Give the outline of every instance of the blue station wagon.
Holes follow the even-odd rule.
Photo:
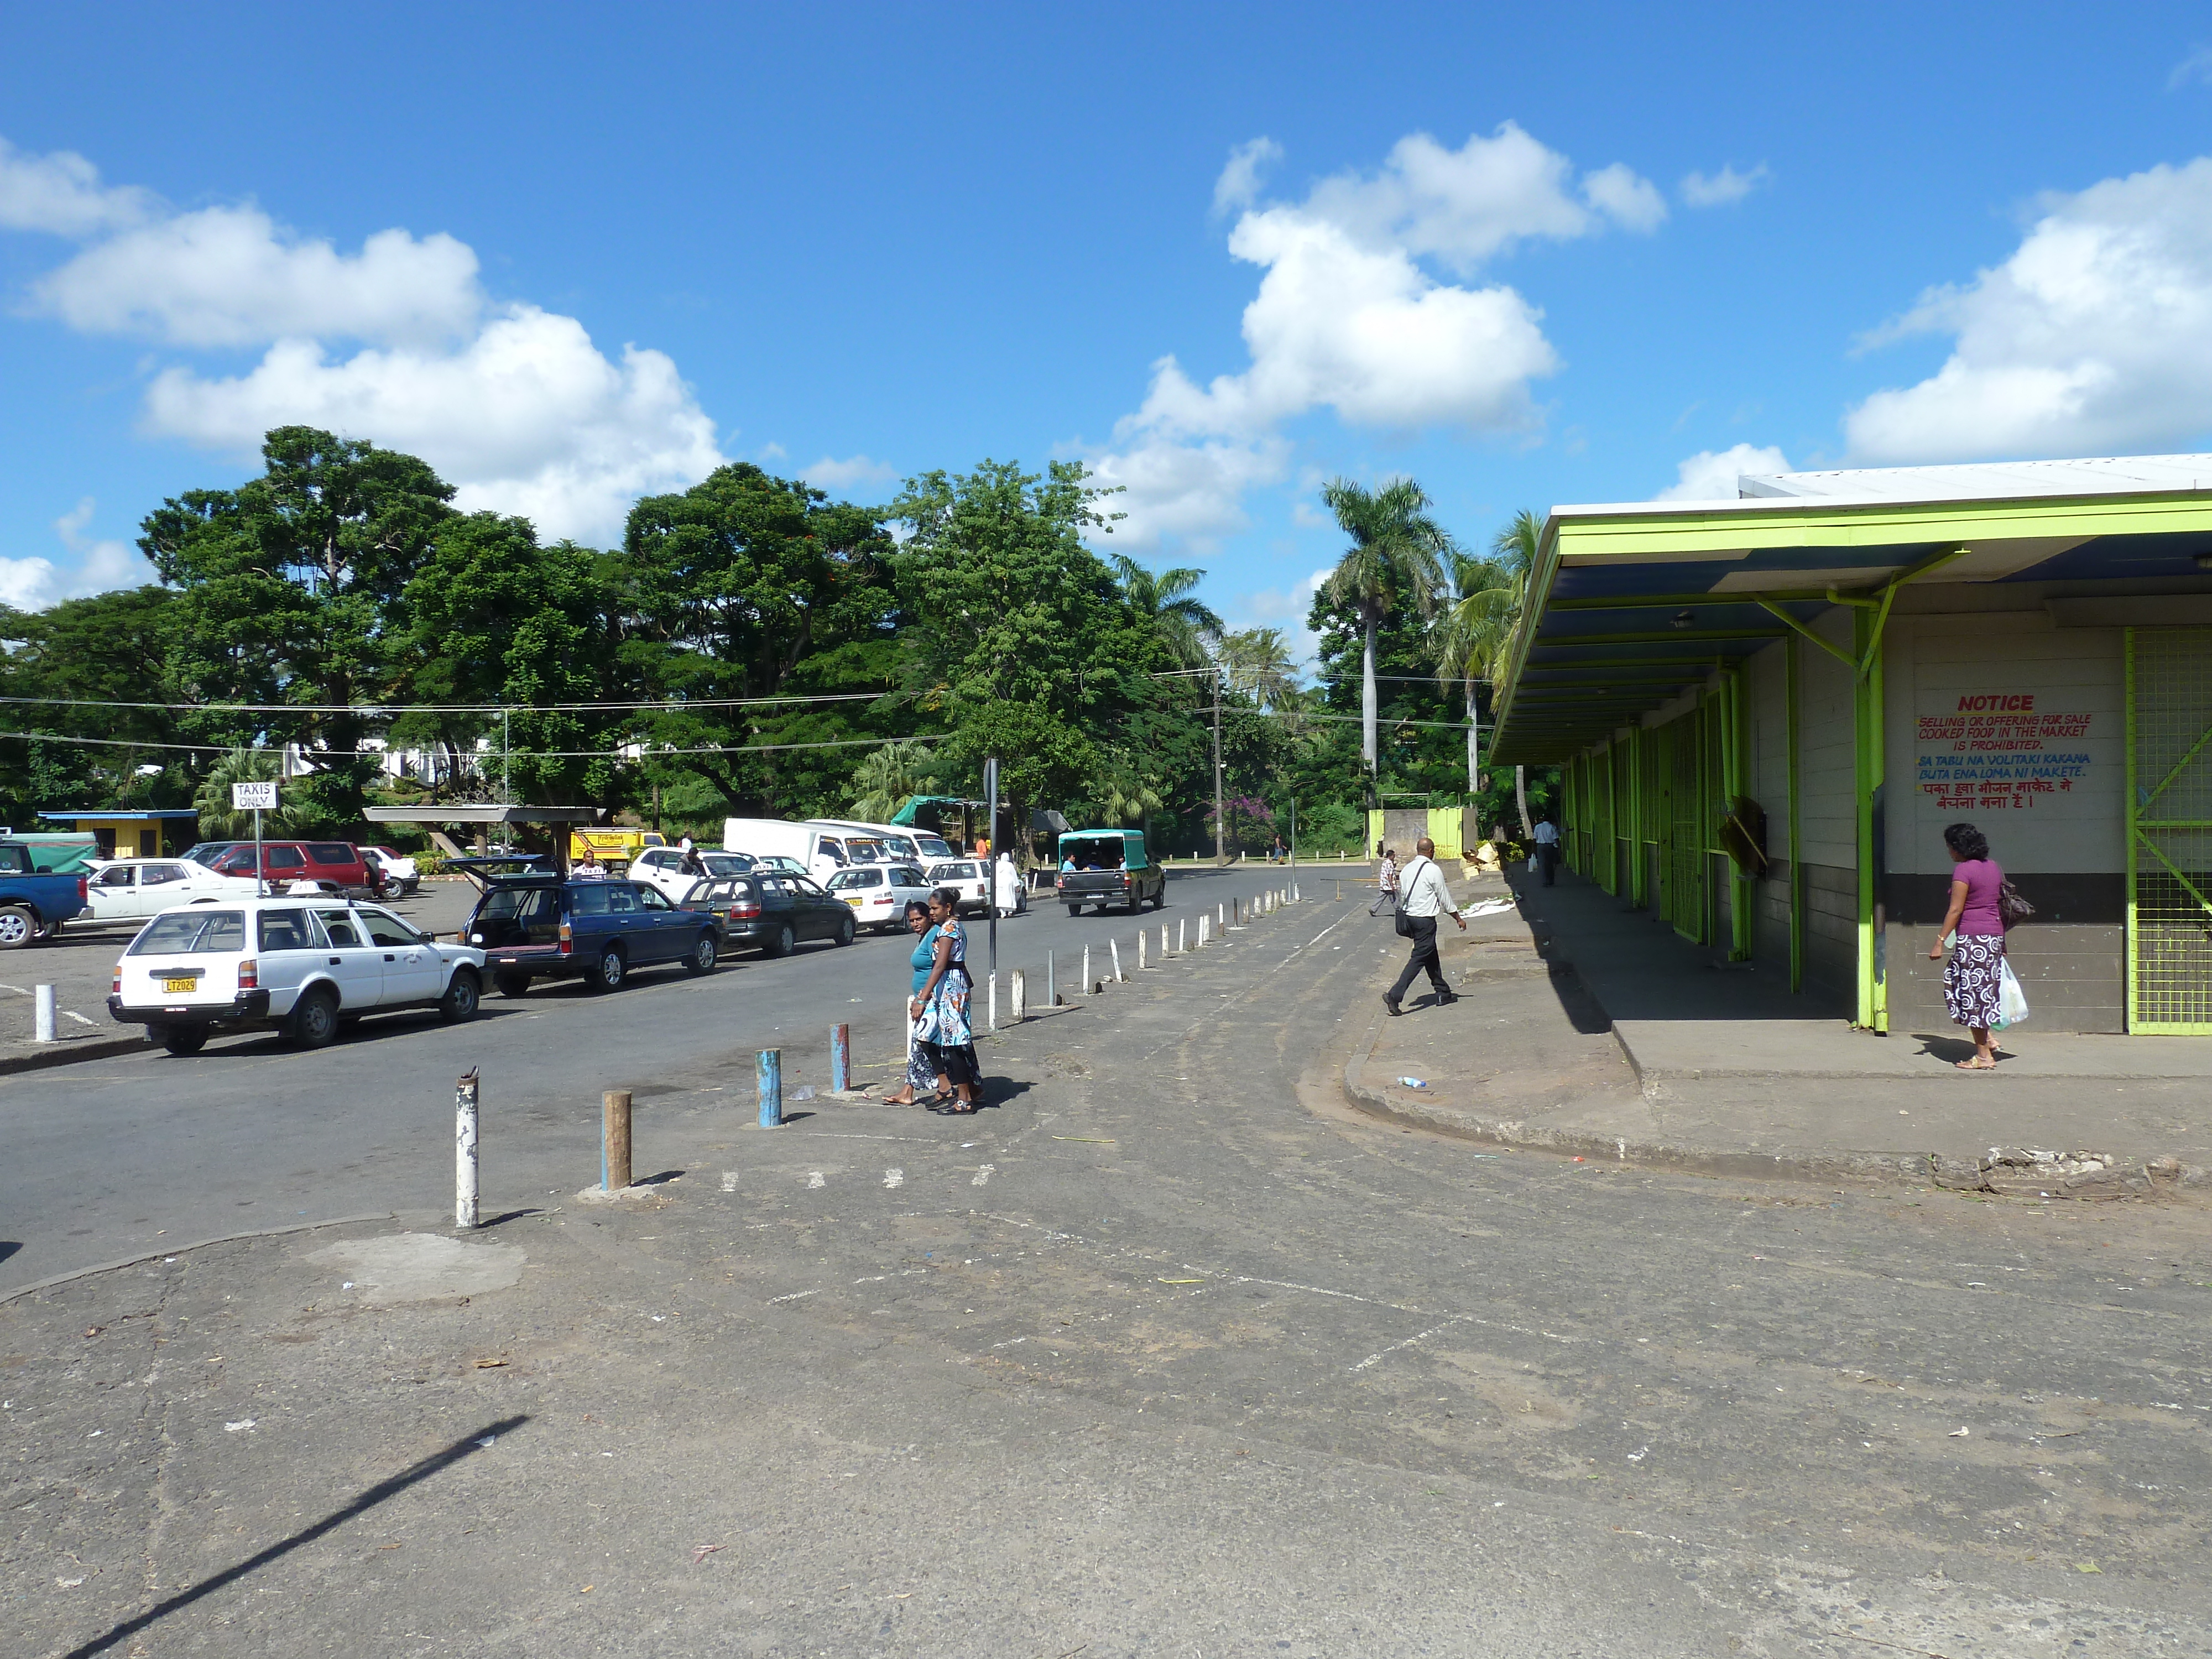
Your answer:
[[[624,880],[564,877],[550,871],[514,867],[514,860],[468,860],[493,867],[465,870],[486,890],[461,933],[462,942],[483,951],[486,971],[502,996],[520,997],[538,977],[582,977],[594,990],[618,989],[638,968],[678,962],[692,975],[711,972],[719,961],[721,929],[713,915],[678,908],[655,888]]]

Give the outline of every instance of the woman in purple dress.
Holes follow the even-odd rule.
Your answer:
[[[2005,957],[2005,928],[2000,904],[2004,872],[1990,857],[1987,838],[1971,823],[1957,823],[1946,828],[1943,837],[1954,861],[1948,908],[1936,941],[1929,951],[1930,960],[1942,957],[1945,937],[1956,936],[1943,977],[1947,1012],[1955,1022],[1968,1028],[1976,1044],[1973,1058],[1955,1062],[1961,1070],[1992,1070],[1997,1063],[1990,1030],[1999,1018],[2000,994]]]

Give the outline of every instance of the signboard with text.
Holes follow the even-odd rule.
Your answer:
[[[1916,787],[1939,811],[1967,815],[2025,810],[2088,787],[2094,759],[2087,745],[2098,717],[2088,712],[2063,707],[2040,706],[2035,692],[1959,694],[1954,709],[1918,714],[1916,728]]]
[[[240,811],[256,810],[274,811],[277,806],[277,783],[274,781],[234,783],[231,787],[233,809]]]

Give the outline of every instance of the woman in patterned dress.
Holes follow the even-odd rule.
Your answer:
[[[915,1104],[927,1093],[941,1103],[953,1098],[949,1083],[939,1070],[918,1036],[919,1022],[908,1019],[906,1079],[902,1091],[885,1097],[886,1104]],[[915,899],[906,905],[906,925],[919,939],[909,961],[913,974],[910,993],[919,994],[934,963],[937,933],[931,921],[928,904]]]
[[[1942,958],[1945,937],[1955,934],[1954,945],[1944,973],[1945,1001],[1949,1018],[1969,1029],[1976,1047],[1973,1058],[1955,1062],[1960,1070],[1991,1070],[1997,1064],[1991,1030],[2000,1017],[2000,994],[2005,956],[2005,929],[1999,902],[2004,878],[2002,871],[1990,857],[1986,837],[1971,823],[1958,823],[1947,827],[1943,836],[1954,861],[1948,908],[1929,959]]]
[[[980,1099],[980,1071],[973,1044],[969,1005],[971,982],[965,961],[966,936],[957,917],[958,892],[950,887],[939,887],[930,896],[930,916],[936,930],[934,960],[926,981],[909,1005],[916,1021],[916,1035],[937,1070],[951,1080],[957,1099],[946,1109],[956,1113],[973,1113]]]

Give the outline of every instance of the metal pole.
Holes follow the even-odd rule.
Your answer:
[[[1091,976],[1091,955],[1090,944],[1085,943],[1083,952],[1082,993],[1086,997],[1091,994],[1095,983]]]
[[[456,1182],[455,1227],[472,1231],[479,1223],[479,1086],[477,1071],[474,1068],[456,1081]]]
[[[34,1042],[50,1044],[57,1040],[56,988],[51,984],[39,984],[34,987]]]
[[[1056,993],[1054,953],[1048,949],[1047,964],[1047,994],[1046,1006],[1050,1007],[1059,1006]]]
[[[1225,857],[1223,772],[1221,731],[1222,670],[1217,666],[1213,672],[1214,692],[1212,708],[1213,775],[1216,831],[1215,858],[1218,865]]]
[[[254,809],[254,828],[256,858],[257,897],[267,896],[267,885],[264,865],[262,809],[258,806]]]
[[[503,707],[501,711],[502,725],[502,780],[501,801],[503,805],[511,805],[513,800],[509,776],[509,761],[511,751],[511,744],[509,723],[509,711]]]
[[[629,1091],[610,1091],[603,1092],[603,1154],[602,1191],[617,1192],[630,1187],[632,1179],[632,1096]]]
[[[838,1024],[831,1029],[830,1088],[833,1093],[842,1094],[850,1091],[849,1024]]]
[[[995,989],[997,965],[998,889],[995,867],[1001,853],[998,820],[999,811],[999,762],[994,758],[987,758],[984,768],[986,793],[988,799],[989,824],[988,834],[991,850],[986,869],[988,898],[988,966],[994,989],[992,1029],[995,1030]]]
[[[781,1049],[764,1049],[758,1052],[757,1065],[758,1105],[758,1126],[763,1127],[781,1127]]]

